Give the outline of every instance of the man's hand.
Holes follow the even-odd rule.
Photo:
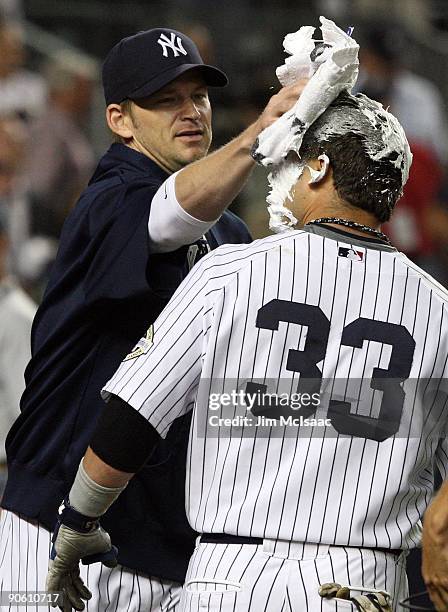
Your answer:
[[[438,494],[428,508],[424,516],[423,537],[422,541],[423,553],[422,574],[431,599],[435,606],[437,611],[448,611],[448,483],[445,482]]]
[[[291,109],[296,103],[309,80],[310,79],[304,78],[291,85],[284,87],[277,93],[271,97],[268,103],[255,124],[257,134],[274,123],[278,118]]]
[[[63,599],[62,604],[55,602],[52,607],[58,606],[65,612],[69,612],[73,609],[80,611],[84,609],[83,599],[87,600],[91,598],[91,593],[84,585],[79,573],[79,563],[81,559],[86,564],[100,561],[109,568],[117,565],[117,549],[113,547],[108,533],[102,529],[97,520],[92,520],[78,513],[72,508],[65,506],[61,514],[53,536],[53,546],[51,552],[46,584],[46,591],[52,593],[61,592]]]

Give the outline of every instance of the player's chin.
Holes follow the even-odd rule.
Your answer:
[[[207,154],[208,150],[208,146],[203,144],[194,146],[182,147],[182,149],[179,153],[178,157],[181,162],[184,166],[203,158]]]

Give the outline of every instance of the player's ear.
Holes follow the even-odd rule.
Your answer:
[[[106,119],[109,129],[115,134],[126,140],[133,138],[133,124],[131,115],[119,104],[109,104],[106,109]]]
[[[306,165],[310,173],[311,177],[307,184],[314,184],[319,183],[327,176],[330,166],[330,160],[326,154],[322,154],[316,159],[318,160],[313,160]]]

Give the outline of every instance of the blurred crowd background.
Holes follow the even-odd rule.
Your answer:
[[[111,141],[105,122],[100,76],[101,63],[109,49],[122,37],[156,26],[175,27],[194,38],[205,61],[222,67],[230,76],[230,85],[222,91],[211,92],[214,117],[214,148],[222,145],[255,119],[269,98],[279,88],[274,69],[284,61],[283,37],[303,25],[317,25],[321,13],[345,29],[354,25],[354,36],[361,45],[361,72],[357,88],[388,106],[403,124],[415,156],[410,179],[392,222],[385,228],[396,246],[443,283],[448,285],[448,0],[283,0],[227,0],[223,3],[203,0],[0,0],[0,317],[0,432],[5,435],[18,409],[18,401],[23,385],[23,368],[29,357],[29,335],[32,317],[44,291],[64,220],[88,181],[98,159]],[[268,235],[268,217],[266,209],[267,182],[265,170],[257,167],[243,192],[232,206],[245,220],[256,238]],[[0,468],[5,459],[0,451]]]

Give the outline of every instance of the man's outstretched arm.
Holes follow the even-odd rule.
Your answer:
[[[302,79],[296,83],[283,88],[277,93],[271,97],[265,108],[256,121],[233,140],[218,150],[187,166],[176,175],[176,195],[181,206],[193,216],[198,219],[209,221],[217,219],[223,211],[234,199],[240,191],[248,177],[255,163],[251,156],[251,150],[258,136],[263,130],[271,125],[294,106],[307,83],[308,79]]]
[[[230,142],[216,151],[197,161],[190,164],[166,180],[153,198],[148,228],[153,252],[164,252],[171,251],[196,240],[211,227],[240,192],[249,176],[255,164],[251,154],[251,150],[259,134],[292,108],[306,85],[308,79],[302,79],[295,84],[284,87],[270,99],[266,107],[256,121]]]

